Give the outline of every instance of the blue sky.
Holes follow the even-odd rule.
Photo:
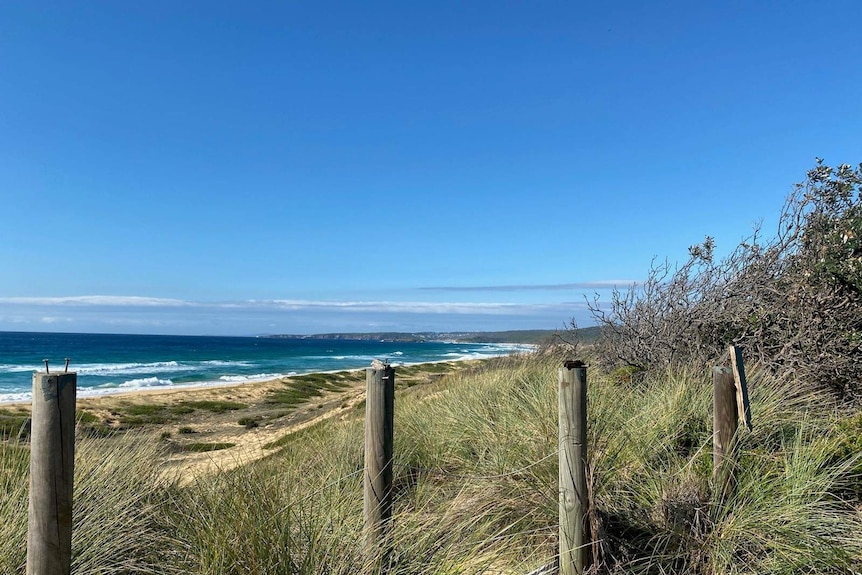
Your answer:
[[[830,164],[862,162],[862,43],[857,39],[862,2],[432,2],[49,2],[10,0],[0,10],[0,330],[221,334],[557,328],[573,317],[588,326],[583,297],[643,278],[653,257],[684,260],[688,246],[712,234],[720,252],[730,250],[761,218],[769,231],[787,194],[819,155]]]

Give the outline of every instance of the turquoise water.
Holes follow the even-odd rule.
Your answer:
[[[43,358],[50,359],[51,370],[62,371],[65,357],[72,359],[68,370],[78,372],[78,396],[86,396],[140,390],[262,381],[287,375],[368,367],[373,359],[387,360],[394,365],[439,361],[488,358],[528,350],[530,346],[511,344],[476,344],[445,342],[415,342],[411,343],[298,338],[215,337],[0,332],[0,402],[29,401],[33,371],[44,370]]]

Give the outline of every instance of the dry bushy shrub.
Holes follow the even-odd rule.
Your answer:
[[[696,361],[703,364],[717,361],[729,344],[744,346],[747,358],[780,373],[794,372],[801,379],[847,397],[860,395],[862,379],[862,164],[855,168],[845,164],[833,169],[819,160],[803,182],[796,185],[783,206],[776,235],[765,239],[759,227],[728,256],[717,261],[713,258],[714,241],[708,236],[702,244],[689,248],[690,259],[678,268],[655,260],[644,283],[625,291],[614,290],[609,307],[603,308],[597,298],[589,303],[594,318],[603,329],[598,348],[606,367],[630,366],[644,371]]]

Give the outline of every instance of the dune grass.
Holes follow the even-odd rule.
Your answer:
[[[341,371],[327,374],[316,373],[293,376],[282,380],[283,387],[267,393],[266,402],[273,405],[279,405],[289,408],[293,408],[314,397],[318,397],[327,391],[341,391],[362,380],[364,374],[357,371]]]
[[[173,488],[161,478],[152,461],[161,456],[157,442],[141,436],[127,435],[101,439],[90,438],[79,441],[76,447],[75,487],[73,511],[73,573],[84,574],[159,573],[182,573],[181,562],[176,560],[181,554],[180,542],[174,538],[164,512]],[[6,574],[23,573],[26,559],[27,500],[29,468],[29,450],[22,444],[0,444],[0,462],[2,489],[0,495],[0,572]]]
[[[862,414],[839,410],[827,397],[800,393],[792,380],[780,381],[750,370],[754,431],[740,431],[734,492],[722,498],[711,481],[711,380],[695,371],[662,374],[633,385],[618,385],[591,368],[589,398],[591,525],[599,537],[593,549],[602,573],[853,573],[862,570],[862,522],[860,444]],[[181,489],[151,465],[160,457],[158,442],[129,437],[79,440],[77,461],[74,540],[76,573],[327,574],[374,573],[377,564],[363,553],[362,498],[362,411],[342,420],[330,420],[288,436],[271,456],[228,472],[202,476]],[[557,536],[557,358],[530,357],[497,361],[426,384],[398,391],[395,423],[395,507],[391,530],[390,574],[501,573],[524,574],[555,559]],[[0,573],[23,573],[26,503],[27,449],[9,441],[0,447],[0,513]]]
[[[29,412],[25,410],[13,409],[0,409],[0,441],[11,438],[26,437],[29,433],[28,427],[29,419]]]
[[[190,414],[198,410],[218,414],[248,408],[246,404],[232,401],[216,400],[198,400],[194,401],[182,401],[171,405],[157,404],[128,403],[119,407],[114,413],[119,427],[124,428],[156,424],[163,424],[178,420],[179,416]],[[88,412],[83,411],[85,420],[79,416],[79,423],[98,425],[102,423],[97,418]]]
[[[237,444],[229,442],[192,442],[194,443],[189,443],[182,446],[183,450],[191,452],[205,452],[216,451],[233,447]]]

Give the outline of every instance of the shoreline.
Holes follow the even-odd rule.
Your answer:
[[[163,447],[163,456],[153,463],[159,466],[166,477],[184,484],[208,473],[230,469],[273,453],[296,433],[328,420],[344,421],[363,416],[366,391],[365,367],[323,373],[319,372],[253,383],[227,383],[221,386],[190,387],[149,390],[78,398],[76,404],[76,437],[111,441],[130,433],[147,435]],[[438,385],[447,378],[494,360],[515,356],[511,354],[492,358],[447,360],[396,366],[395,386],[398,393],[414,393],[428,386]],[[21,441],[23,432],[29,435],[30,403],[0,405],[0,424],[5,428],[3,441]]]
[[[128,396],[225,388],[279,382],[290,378],[346,372],[356,372],[367,368],[362,366],[328,370],[292,371],[288,373],[262,379],[250,379],[242,381],[220,381],[216,380],[164,385],[156,385],[132,388],[112,387],[84,387],[78,386],[77,400],[87,400],[108,397]],[[455,358],[413,362],[389,362],[394,367],[413,367],[426,364],[430,365],[444,363],[479,361],[534,352],[539,347],[534,344],[522,344],[500,343],[490,345],[504,345],[513,347],[509,353],[479,357],[470,357],[460,356]],[[29,406],[33,400],[28,397],[27,399],[13,399],[9,400],[0,398],[0,408]],[[19,393],[31,395],[32,391],[28,390]],[[229,375],[223,377],[235,377]]]
[[[310,376],[323,376],[341,373],[355,373],[366,369],[371,366],[350,368],[303,372],[293,372],[279,377],[256,380],[242,381],[219,381],[146,387],[133,389],[111,388],[106,388],[104,393],[81,394],[82,388],[78,388],[77,401],[82,402],[111,398],[124,399],[135,397],[149,397],[163,394],[167,396],[187,392],[196,392],[254,386],[279,384],[292,378],[298,378]],[[425,365],[433,365],[450,363],[482,362],[500,358],[510,357],[531,352],[535,350],[537,346],[526,344],[516,344],[519,346],[532,348],[528,350],[514,350],[510,353],[479,358],[471,358],[463,357],[410,363],[410,362],[389,363],[395,368],[402,367],[412,368]],[[0,408],[15,408],[30,407],[32,399],[7,401],[0,399]]]

